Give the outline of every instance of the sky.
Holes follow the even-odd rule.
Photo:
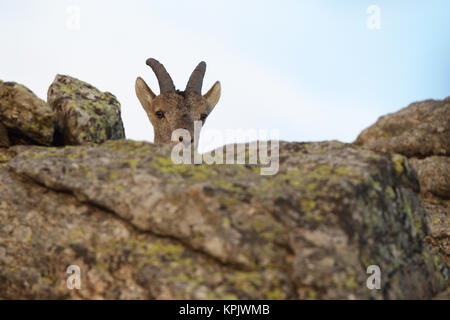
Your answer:
[[[159,91],[157,80],[145,62],[150,56],[165,64],[177,88],[184,89],[191,72],[201,60],[207,61],[207,68],[203,88],[203,94],[219,79],[222,86],[222,97],[202,129],[200,150],[206,150],[236,140],[227,134],[231,130],[278,130],[280,140],[295,141],[339,140],[346,142],[354,141],[359,133],[383,115],[397,111],[415,101],[430,99],[442,99],[450,95],[450,0],[410,1],[321,0],[239,1],[144,1],[24,0],[12,1],[0,0],[0,80],[21,82],[46,101],[47,89],[57,73],[70,75],[116,95],[122,106],[122,117],[127,138],[136,140],[153,141],[153,129],[135,94],[134,85],[137,76],[143,77],[155,93]]]

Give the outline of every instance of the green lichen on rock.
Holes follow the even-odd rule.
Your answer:
[[[9,155],[7,150],[2,148],[0,148],[0,163],[9,161],[12,157]]]
[[[183,164],[175,165],[170,157],[155,157],[152,162],[152,165],[155,169],[164,174],[171,174],[180,177],[193,179],[195,181],[203,181],[214,176],[217,176],[217,172],[210,166],[203,164],[199,165]]]
[[[408,185],[415,191],[420,193],[422,201],[431,220],[435,222],[429,225],[430,231],[426,238],[431,247],[437,250],[448,263],[450,259],[450,222],[450,207],[444,200],[450,198],[450,141],[449,137],[450,127],[450,96],[442,100],[429,100],[413,103],[395,113],[383,116],[374,124],[362,132],[355,142],[358,146],[373,150],[392,153],[392,159],[395,165],[394,169],[400,180]],[[415,220],[410,225],[415,225],[417,231],[422,223],[415,215],[409,219]],[[405,177],[416,175],[420,186]],[[394,196],[389,188],[385,190],[387,195]],[[408,212],[409,204],[405,203],[404,208]],[[395,197],[399,196],[396,189]]]
[[[406,161],[406,158],[400,155],[396,154],[392,157],[392,159],[395,165],[394,168],[398,175],[402,175],[404,171],[404,165]]]
[[[320,299],[331,298],[428,298],[448,285],[448,267],[436,252],[429,250],[423,240],[429,233],[425,212],[418,196],[417,177],[403,159],[395,160],[388,154],[377,153],[340,142],[302,143],[280,143],[280,171],[274,176],[261,176],[253,169],[259,165],[175,165],[170,158],[171,147],[127,140],[116,140],[103,143],[61,148],[30,147],[16,150],[17,156],[2,165],[17,176],[38,183],[31,189],[40,188],[64,192],[49,192],[50,197],[71,197],[74,204],[89,206],[102,213],[67,216],[73,226],[58,243],[69,252],[73,251],[84,257],[92,271],[90,288],[103,297],[114,297],[104,289],[93,289],[115,277],[125,277],[135,290],[131,292],[120,284],[115,284],[119,291],[140,297],[285,299],[290,298]],[[96,238],[91,233],[108,219],[126,227],[130,241],[118,240],[101,230]],[[381,267],[386,285],[381,290],[371,291],[365,286],[367,266],[374,264]],[[40,240],[38,232],[32,231],[32,245],[37,245]],[[6,189],[0,189],[0,200],[12,195]],[[402,166],[401,176],[396,170],[397,162]],[[45,277],[52,280],[56,277],[46,271]],[[52,287],[52,283],[43,279],[43,283]],[[48,210],[39,206],[39,212]]]
[[[77,145],[84,144],[88,142],[100,143],[109,140],[125,139],[125,135],[121,116],[120,105],[115,96],[108,92],[102,92],[95,88],[89,84],[69,76],[57,75],[54,81],[48,91],[48,103],[53,107],[57,114],[58,124],[59,143],[67,145]]]

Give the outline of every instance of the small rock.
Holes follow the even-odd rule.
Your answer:
[[[125,139],[125,135],[123,125],[121,118],[120,105],[115,96],[108,92],[102,92],[95,88],[89,84],[69,76],[61,75],[57,75],[54,81],[48,91],[48,103],[57,111],[59,140],[61,140],[56,143],[66,145],[80,145],[89,142],[99,143],[109,140]]]
[[[420,182],[422,193],[430,192],[436,196],[446,199],[450,199],[450,157],[442,157],[434,156],[423,159],[417,159],[413,158],[408,161],[416,171]]]
[[[34,93],[24,86],[14,82],[0,82],[0,121],[15,138],[12,144],[32,144],[51,145],[53,138],[56,119],[56,115],[52,108],[44,101],[37,97]],[[5,143],[4,134],[0,134],[3,138],[1,142]]]

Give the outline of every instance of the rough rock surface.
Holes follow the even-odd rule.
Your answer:
[[[63,75],[57,75],[51,86],[49,87],[47,101],[57,111],[59,140],[56,142],[62,145],[80,145],[89,142],[99,143],[109,140],[124,139],[125,135],[123,125],[121,118],[120,105],[115,96],[108,92],[102,92],[87,83],[71,77]]]
[[[10,146],[10,142],[8,132],[6,127],[0,122],[0,147],[8,147]]]
[[[429,216],[430,236],[424,239],[431,245],[435,247],[444,259],[447,264],[450,265],[450,204],[450,200],[443,200],[434,196],[429,198],[424,198],[423,203]]]
[[[425,157],[435,155],[450,156],[450,96],[443,100],[429,100],[413,103],[397,112],[380,117],[376,123],[362,132],[355,142],[358,145],[363,145],[369,149],[384,152],[398,153],[410,157]]]
[[[14,82],[0,82],[0,123],[4,125],[13,144],[19,143],[32,144],[51,145],[53,139],[56,120],[56,115],[52,108],[44,101],[37,97],[34,93],[24,86]],[[3,145],[5,142],[4,133],[0,127],[0,140]]]
[[[421,187],[421,192],[425,194],[430,193],[441,198],[450,200],[450,157],[431,156],[424,159],[410,158],[409,160],[410,164],[414,167],[417,172]]]
[[[419,185],[416,175],[403,156],[378,153],[340,142],[304,143],[280,143],[280,172],[273,176],[260,176],[258,166],[238,165],[173,165],[170,159],[170,146],[158,146],[146,143],[121,140],[102,144],[60,148],[14,146],[1,153],[0,174],[0,298],[187,298],[249,298],[253,299],[340,298],[430,298],[449,287],[449,268],[437,250],[422,240],[430,234],[425,210],[418,195]],[[65,268],[74,264],[82,268],[81,290],[67,290]],[[379,264],[382,274],[382,290],[368,290],[366,267]]]
[[[396,113],[381,117],[374,125],[362,132],[354,143],[368,149],[389,152],[396,152],[409,157],[408,162],[417,174],[420,184],[421,197],[428,214],[430,222],[430,236],[426,237],[426,241],[437,249],[446,262],[450,264],[450,96],[441,101],[431,100],[414,103]],[[450,299],[450,292],[449,290],[446,298]]]

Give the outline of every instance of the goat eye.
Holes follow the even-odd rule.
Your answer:
[[[206,114],[201,114],[200,119],[201,121],[205,121],[208,115]]]
[[[156,110],[155,115],[160,119],[164,118],[164,113],[161,111],[157,111]]]

